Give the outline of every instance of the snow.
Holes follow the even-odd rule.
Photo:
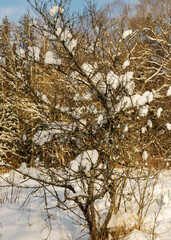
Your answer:
[[[135,228],[132,232],[125,237],[124,238],[123,240],[150,240],[151,239],[149,234],[149,237],[148,234],[144,234],[143,232],[136,229]]]
[[[35,18],[33,21],[33,25],[36,26],[37,24],[37,20]]]
[[[46,213],[46,204],[43,197],[44,193],[43,189],[38,189],[38,191],[34,191],[34,187],[39,186],[34,180],[26,180],[21,174],[11,171],[10,173],[0,174],[0,197],[1,201],[0,210],[0,238],[3,240],[7,240],[11,239],[15,240],[30,239],[36,240],[43,239],[52,240],[61,239],[59,240],[76,239],[88,240],[89,238],[88,230],[84,229],[82,232],[82,228],[78,223],[78,218],[69,211],[60,209],[56,207],[56,200],[49,193],[49,191],[53,191],[53,187],[48,187],[47,196],[49,210]],[[126,236],[119,239],[126,240],[150,240],[154,238],[150,235],[153,229],[156,214],[158,213],[158,218],[156,219],[155,240],[170,240],[171,232],[171,170],[162,170],[155,180],[156,182],[153,193],[150,192],[153,187],[151,181],[148,186],[145,183],[146,179],[138,184],[136,189],[134,187],[134,193],[130,195],[131,186],[129,183],[131,179],[127,181],[124,195],[127,197],[131,196],[130,200],[126,201],[130,203],[130,209],[127,204],[127,211],[125,211],[125,202],[121,205],[121,209],[117,214],[113,214],[108,226],[110,232],[120,227],[124,227],[128,232]],[[148,198],[148,192],[152,194],[153,198],[148,213],[144,218],[140,230],[134,229],[131,228],[138,226],[139,218],[137,204],[139,197],[139,189],[144,186],[149,190],[146,193]],[[98,152],[95,150],[89,150],[79,155],[75,160],[75,167],[73,163],[73,170],[77,170],[80,163],[90,171],[89,161],[91,159],[92,164],[96,164],[98,160]],[[109,206],[108,197],[107,195],[102,199],[96,200],[96,210],[99,211],[102,217],[99,221],[100,227],[106,216],[106,210]],[[27,173],[31,173],[34,176],[39,176],[43,173],[43,168],[38,169],[34,168],[27,168],[27,164],[23,163],[19,170]],[[12,180],[16,183],[26,188],[18,189],[14,187],[10,188],[5,179],[10,181]],[[55,189],[62,198],[64,191],[60,188],[55,188]],[[121,169],[115,169],[116,174],[121,174],[123,170]],[[80,192],[76,190],[75,197],[80,197]],[[81,216],[77,209],[73,209]],[[134,184],[139,180],[135,179]],[[98,189],[98,181],[96,184]],[[132,181],[132,186],[135,186]],[[38,158],[36,162],[40,161]],[[62,176],[62,171],[60,175]]]
[[[40,59],[40,48],[35,46],[30,47],[29,45],[28,50],[29,50],[28,54],[30,59],[32,60],[39,61]]]
[[[90,113],[96,114],[97,112],[97,108],[93,105],[91,105],[88,110]]]
[[[132,106],[132,102],[130,97],[125,96],[123,97],[122,97],[119,103],[115,105],[115,111],[118,112],[122,109],[124,109],[124,110],[128,108],[131,108]]]
[[[47,51],[45,55],[45,61],[44,59],[45,63],[46,64],[50,64],[61,65],[61,60],[59,57],[58,59],[55,53],[51,51]]]
[[[98,83],[98,86],[101,81],[102,81],[103,77],[101,73],[99,73],[95,74],[92,78],[92,83],[93,81],[94,85],[97,85]]]
[[[42,100],[46,103],[48,103],[49,102],[46,95],[43,94],[42,96]]]
[[[102,125],[103,121],[103,115],[101,113],[98,117],[97,122],[99,125]]]
[[[129,95],[133,95],[135,87],[135,83],[133,81],[129,81],[131,82],[128,82],[124,85],[127,90],[127,91]]]
[[[166,123],[165,125],[169,131],[170,129],[171,131],[171,123]]]
[[[57,27],[57,28],[56,32],[55,32],[57,36],[61,36],[60,35],[62,31],[61,27]]]
[[[166,95],[167,97],[171,96],[171,86],[170,86],[167,91]]]
[[[146,98],[147,103],[151,103],[153,100],[153,93],[148,91],[145,91],[142,96],[145,98]]]
[[[133,78],[133,72],[128,72],[125,74],[120,76],[118,80],[118,76],[113,73],[114,72],[109,72],[107,76],[107,83],[114,89],[115,89],[121,84],[124,86],[127,91],[126,92],[129,96],[124,95],[126,96],[121,97],[119,102],[115,105],[115,111],[118,112],[122,110],[125,110],[129,108],[136,107],[138,110],[139,108],[139,115],[141,116],[145,116],[148,114],[148,110],[149,106],[147,104],[151,103],[154,99],[153,92],[147,91],[146,91],[141,95],[137,93],[134,94],[135,86],[135,85],[134,81],[130,80]]]
[[[129,129],[128,126],[128,125],[127,123],[124,127],[124,131],[123,129],[124,133],[127,133]]]
[[[80,170],[90,171],[91,167],[97,163],[98,158],[98,154],[97,150],[89,150],[85,151],[76,157],[76,159],[71,161],[69,164],[69,167],[72,171],[77,172]]]
[[[64,42],[69,41],[72,39],[72,35],[69,30],[66,30],[62,32],[61,35],[61,41],[66,41]]]
[[[131,30],[127,30],[123,32],[122,38],[124,39],[130,35],[132,34],[132,30],[130,29]]]
[[[86,73],[89,77],[90,73],[91,75],[94,69],[92,65],[88,63],[83,63],[82,68],[85,73]]]
[[[130,72],[126,72],[125,74],[120,76],[120,81],[124,83],[122,84],[125,84],[130,81],[133,77],[134,74],[131,70]]]
[[[123,64],[122,68],[123,66],[123,70],[124,69],[130,65],[130,61],[128,60],[126,60]]]
[[[136,225],[138,224],[138,215],[130,212],[126,212],[120,213],[116,214],[117,215],[113,214],[108,224],[108,228],[113,229],[111,228],[116,228],[124,226],[126,227],[126,230],[130,229]]]
[[[66,46],[70,52],[75,53],[73,51],[74,49],[77,45],[77,39],[73,39],[70,41],[65,43]]]
[[[64,9],[60,7],[56,6],[54,6],[50,8],[49,12],[50,16],[53,16],[57,13],[63,13]]]
[[[23,141],[26,141],[27,138],[25,134],[22,136]]]
[[[148,156],[148,155],[147,151],[144,150],[142,154],[142,160],[145,161],[147,160]]]
[[[144,127],[141,127],[141,133],[144,134],[147,130],[146,126],[142,126]]]
[[[146,104],[147,103],[151,103],[153,100],[153,93],[148,91],[147,91],[143,93],[142,96],[138,94],[136,94],[132,97],[135,105],[140,106],[142,106]]]
[[[69,30],[66,30],[62,32],[62,29],[59,27],[58,27],[56,32],[57,36],[60,36],[60,40],[63,41],[64,41],[65,45],[68,49],[68,50],[74,54],[74,50],[77,45],[78,40],[73,38],[73,37]]]
[[[143,116],[141,117],[147,116],[149,107],[150,106],[146,105],[142,107],[140,107],[139,112],[139,116]]]
[[[153,125],[151,120],[148,120],[147,122],[147,126],[150,128],[152,128]]]
[[[107,83],[110,87],[112,89],[116,89],[119,85],[120,81],[119,83],[119,77],[112,71],[110,71],[107,75]]]
[[[160,118],[161,114],[163,110],[162,108],[158,108],[157,113],[157,118]]]
[[[16,54],[21,58],[25,58],[25,51],[21,48],[17,48],[16,50]]]
[[[64,124],[66,123],[61,122],[53,122],[50,124],[49,125],[47,130],[39,130],[34,134],[33,139],[34,144],[37,145],[41,146],[48,142],[52,141],[53,137],[57,134],[61,134],[65,131],[72,131],[72,126],[68,125],[68,126]]]

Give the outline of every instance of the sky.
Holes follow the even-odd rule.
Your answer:
[[[29,9],[30,7],[27,1],[28,0],[0,0],[0,22],[5,15],[12,21],[16,21],[25,13],[27,8]],[[77,11],[78,10],[82,8],[83,4],[86,1],[82,0],[72,0],[72,6],[71,4],[72,9]],[[96,0],[96,1],[98,4],[98,6],[101,6],[108,3],[112,2],[114,0]],[[131,3],[131,4],[137,0],[122,0],[126,3]]]

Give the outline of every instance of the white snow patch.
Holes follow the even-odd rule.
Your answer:
[[[59,57],[58,59],[55,53],[51,51],[47,51],[45,55],[45,61],[44,59],[45,63],[46,64],[50,64],[61,65],[61,60]]]
[[[107,80],[106,78],[107,82],[108,86],[109,85],[111,89],[115,89],[119,86],[120,80],[119,82],[119,77],[112,71],[110,71],[107,75]]]
[[[171,124],[170,123],[166,123],[165,125],[169,131],[170,129],[171,131]]]
[[[27,137],[25,134],[22,136],[23,141],[26,141]]]
[[[160,107],[157,111],[157,118],[160,118],[161,114],[161,112],[164,110],[161,108]]]
[[[66,42],[65,44],[69,51],[73,53],[74,48],[77,46],[77,39],[72,39],[70,42]]]
[[[133,213],[127,212],[122,212],[124,213],[113,214],[108,224],[108,228],[113,229],[121,227],[125,227],[127,231],[129,229],[130,229],[136,225],[137,223],[138,225],[138,215],[137,215]]]
[[[17,77],[20,79],[22,79],[22,74],[19,72],[17,72]]]
[[[40,59],[40,48],[35,46],[29,47],[31,46],[28,47],[29,53],[28,51],[29,57],[31,60],[39,61]]]
[[[130,29],[131,30],[127,30],[123,32],[122,38],[124,39],[130,35],[132,34],[132,30]]]
[[[71,41],[72,37],[72,35],[69,30],[66,30],[62,32],[61,35],[61,41],[64,41],[66,42],[69,41],[67,42]]]
[[[55,32],[58,37],[59,37],[62,31],[61,27],[57,27],[57,30]]]
[[[50,8],[49,12],[50,16],[53,16],[57,13],[63,13],[64,9],[60,7],[56,6],[54,6]]]
[[[98,157],[99,156],[97,150],[88,150],[86,151],[85,151],[77,156],[75,160],[74,160],[69,163],[69,167],[72,171],[77,172],[80,170],[83,170],[90,171],[91,167],[97,163]]]
[[[130,62],[131,61],[128,60],[124,61],[122,68],[123,66],[123,70],[124,69],[129,66],[130,66]]]
[[[23,175],[12,172],[0,175],[0,185],[1,186],[0,196],[2,200],[0,206],[0,238],[3,240],[7,239],[18,240],[43,239],[52,240],[81,239],[85,240],[89,239],[88,229],[82,232],[82,227],[73,223],[82,221],[76,217],[76,215],[82,217],[79,210],[74,207],[75,215],[68,211],[64,211],[55,206],[57,205],[57,199],[53,198],[57,192],[61,198],[65,193],[64,189],[47,186],[48,190],[46,194],[48,201],[48,206],[44,204],[44,199],[45,193],[37,182],[33,180],[23,179]],[[135,229],[130,233],[124,237],[119,238],[123,240],[149,240],[153,239],[153,236],[149,234],[156,220],[155,236],[155,240],[170,240],[171,232],[171,170],[161,170],[158,176],[155,180],[154,193],[150,196],[154,197],[150,200],[151,205],[144,220],[143,226],[141,226],[141,231]],[[137,215],[138,209],[137,200],[141,197],[140,192],[146,180],[132,179],[132,176],[125,184],[124,195],[129,197],[129,193],[131,194],[129,199],[123,203],[121,203],[120,210],[117,215],[113,215],[110,222],[111,226],[111,230],[119,225],[124,227],[129,230],[130,227],[137,223]],[[109,198],[106,196],[102,199],[96,200],[96,209],[99,214],[97,217],[100,227],[103,224],[108,212],[110,204]],[[84,188],[80,181],[72,185],[76,191],[75,196],[78,196],[81,202],[85,203],[83,196],[86,198],[87,184],[86,186],[86,179]],[[22,172],[31,173],[31,176],[43,177],[42,174],[44,170],[43,168],[38,169],[34,168],[27,168],[26,164],[22,164],[21,168]],[[25,188],[18,189],[13,186],[12,188],[4,186],[9,184],[4,181],[7,177],[9,181],[14,180],[14,184],[24,186]],[[149,184],[146,189],[146,196],[148,202],[148,195],[153,187],[153,180],[147,176]],[[61,176],[61,180],[65,176],[62,170],[55,176],[57,177]],[[49,216],[51,223],[50,227],[51,231],[49,232],[47,217],[49,220]],[[120,175],[124,172],[118,169],[115,169],[116,173]],[[98,180],[95,183],[97,193],[98,193],[99,187]],[[38,186],[38,191],[34,191],[34,186]],[[133,188],[130,193],[130,181]],[[125,212],[125,204],[127,204],[127,212]],[[138,172],[135,172],[135,176],[139,176]],[[44,181],[48,176],[44,174]],[[34,161],[39,163],[39,158]],[[29,200],[26,204],[22,204],[27,200]],[[73,204],[71,203],[70,207],[73,209]],[[155,218],[157,213],[158,215],[157,221]],[[49,195],[49,190],[53,194]],[[48,208],[48,213],[46,212],[47,206]],[[85,234],[87,234],[84,237],[80,237]],[[4,165],[1,161],[0,165]],[[72,178],[76,178],[74,174]],[[32,197],[28,199],[29,195]],[[86,189],[86,191],[81,190]]]
[[[166,95],[167,97],[171,96],[171,86],[170,86],[167,91]]]
[[[142,127],[141,128],[141,133],[144,134],[147,130],[148,129],[144,126]]]
[[[103,115],[101,113],[98,117],[97,121],[99,125],[102,125],[103,121]]]
[[[124,127],[124,131],[123,129],[124,133],[127,133],[129,129],[128,126],[128,125],[127,123]]]
[[[96,113],[98,112],[96,107],[93,105],[91,105],[88,109],[89,112],[94,114],[98,114]]]
[[[21,48],[17,48],[16,50],[16,54],[21,58],[25,58],[25,51]]]
[[[133,230],[133,231],[123,238],[123,240],[150,240],[151,239],[150,235],[143,233],[143,232],[136,229]]]
[[[145,91],[142,96],[146,98],[147,103],[151,103],[153,100],[153,93],[149,91]]]
[[[139,116],[143,116],[141,117],[147,116],[149,107],[150,106],[146,105],[141,107],[140,106],[139,112]]]
[[[147,151],[144,150],[142,154],[142,160],[145,161],[147,160],[148,156],[148,155]]]
[[[67,126],[65,123],[61,122],[53,122],[49,125],[49,129],[45,130],[39,130],[34,134],[33,139],[34,144],[37,145],[41,146],[45,144],[47,142],[53,141],[52,140],[54,135],[63,133],[65,131],[71,131],[73,130],[73,126],[69,125]]]
[[[153,125],[151,120],[148,120],[147,122],[147,126],[151,128],[152,128]]]
[[[42,95],[42,100],[46,103],[48,103],[49,102],[46,95]]]
[[[94,68],[91,64],[87,63],[83,63],[82,67],[81,67],[84,72],[88,75],[92,75],[92,74],[94,70]]]

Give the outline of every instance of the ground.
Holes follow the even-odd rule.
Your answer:
[[[40,240],[46,239],[51,240],[65,240],[74,239],[72,240],[80,239],[89,240],[88,230],[81,231],[82,229],[80,225],[76,224],[76,218],[68,211],[64,211],[57,208],[53,208],[46,211],[43,198],[43,191],[37,190],[39,191],[34,192],[34,187],[38,185],[32,180],[27,181],[27,188],[22,189],[20,188],[11,187],[7,186],[6,179],[11,180],[15,179],[15,182],[23,186],[26,186],[26,180],[20,174],[12,172],[2,173],[0,177],[0,239],[5,240],[13,239],[14,240]],[[150,205],[148,213],[140,230],[135,229],[122,239],[127,240],[142,240],[146,239],[151,240],[154,238],[148,233],[152,232],[155,222],[155,229],[154,231],[156,240],[171,240],[171,170],[162,170],[158,176],[156,181],[153,200]],[[113,229],[125,223],[133,224],[136,218],[129,218],[130,215],[129,210],[127,213],[120,211],[118,219],[116,214],[110,224]],[[49,196],[49,203],[52,207],[56,204],[55,199]],[[137,215],[135,206],[135,213],[132,212],[132,216]],[[62,193],[62,189],[58,189]],[[33,172],[37,170],[32,169]]]

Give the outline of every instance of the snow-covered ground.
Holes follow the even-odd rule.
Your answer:
[[[50,240],[89,239],[88,231],[86,229],[82,232],[82,228],[78,223],[76,217],[70,212],[61,210],[55,207],[56,205],[56,200],[51,196],[49,196],[48,201],[49,201],[48,206],[52,207],[50,210],[45,208],[44,193],[42,189],[36,190],[37,183],[33,180],[24,179],[20,174],[12,172],[14,171],[0,175],[0,240],[41,240],[46,239]],[[155,239],[160,240],[171,240],[171,170],[163,170],[157,178],[154,190],[154,197],[151,205],[140,230],[135,229],[124,238],[124,240],[153,240],[152,236],[149,234],[152,230],[155,222]],[[136,223],[137,219],[136,205],[133,201],[134,197],[132,197],[132,208],[135,212],[121,212],[117,215],[113,215],[110,223],[110,227],[113,228],[120,226],[123,224],[132,224]],[[15,177],[15,183],[19,183],[23,186],[27,186],[27,188],[6,187],[7,184],[6,179],[11,180]],[[62,189],[55,189],[63,195]],[[31,171],[36,173],[36,169]],[[129,183],[126,188],[130,188]]]

